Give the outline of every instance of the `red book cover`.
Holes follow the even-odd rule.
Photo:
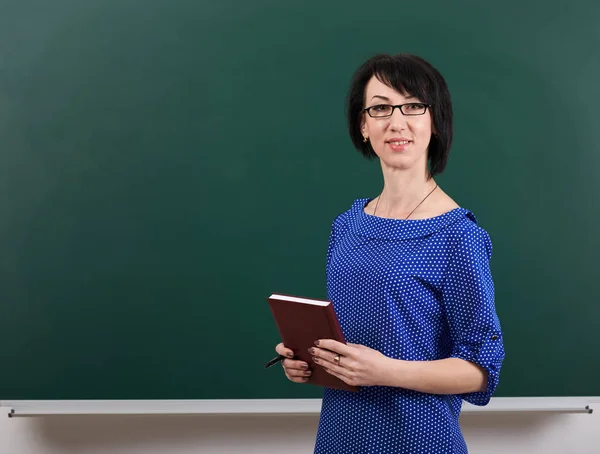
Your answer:
[[[319,339],[333,339],[342,343],[346,343],[343,333],[331,302],[322,300],[312,299],[280,294],[273,294],[267,299],[282,340],[283,344],[294,352],[294,359],[306,362],[309,366],[312,372],[307,383],[322,386],[352,391],[358,391],[358,387],[351,386],[323,370],[322,366],[314,363],[308,349],[315,346],[314,342]]]

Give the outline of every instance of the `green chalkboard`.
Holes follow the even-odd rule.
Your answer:
[[[365,161],[352,147],[345,126],[344,97],[354,68],[376,52],[412,52],[430,60],[448,80],[455,107],[455,138],[448,169],[437,181],[463,206],[472,210],[493,238],[497,309],[505,332],[506,359],[497,396],[600,395],[598,350],[600,225],[600,83],[600,3],[594,0],[576,2],[516,0],[502,2],[458,1],[407,2],[223,0],[103,0],[92,2],[69,0],[0,0],[0,318],[2,325],[0,392],[1,399],[219,399],[319,397],[319,388],[288,383],[278,368],[265,371],[262,364],[273,356],[278,335],[265,299],[272,291],[325,297],[325,255],[331,221],[357,198],[376,196],[382,185],[378,163]]]

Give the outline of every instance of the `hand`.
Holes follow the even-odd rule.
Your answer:
[[[388,358],[381,353],[375,350],[365,346],[356,344],[344,344],[330,339],[326,339],[315,342],[317,346],[308,350],[313,356],[313,361],[318,365],[324,368],[328,373],[337,377],[352,386],[372,386],[383,385],[385,378],[386,363]],[[339,362],[335,359],[339,354]]]
[[[286,377],[290,380],[297,383],[306,383],[311,373],[308,364],[302,361],[290,359],[284,359],[282,363]],[[285,347],[283,343],[279,343],[275,349],[278,354],[290,358],[294,357],[293,351]]]

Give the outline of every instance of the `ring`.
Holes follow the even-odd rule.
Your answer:
[[[339,365],[340,365],[340,355],[335,355],[333,359],[336,364]]]

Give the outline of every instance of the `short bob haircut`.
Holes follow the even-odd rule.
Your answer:
[[[366,86],[373,76],[377,77],[380,81],[401,93],[406,93],[416,97],[422,102],[430,105],[433,125],[437,134],[432,134],[428,150],[428,169],[430,178],[443,172],[446,166],[453,136],[452,111],[451,97],[446,83],[441,74],[429,63],[420,57],[409,54],[400,54],[396,55],[378,54],[366,61],[354,74],[347,97],[347,118],[350,137],[355,147],[368,159],[377,158],[370,142],[364,143],[361,131],[361,125],[364,113],[365,103],[365,92]]]

